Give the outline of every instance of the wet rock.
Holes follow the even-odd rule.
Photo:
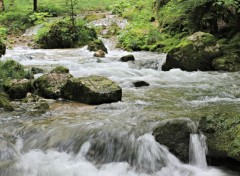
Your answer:
[[[33,94],[29,92],[28,92],[26,96],[23,100],[24,103],[36,102],[40,100],[42,98],[37,95]]]
[[[36,92],[36,94],[45,98],[57,99],[60,98],[60,91],[64,84],[66,84],[67,80],[73,77],[72,76],[72,75],[68,73],[61,74],[59,73],[51,73],[43,75],[35,80],[34,79],[33,85]]]
[[[14,108],[12,104],[10,103],[8,95],[0,91],[0,108],[4,108],[5,111],[14,111]]]
[[[99,39],[97,40],[95,40],[91,42],[88,44],[88,48],[86,48],[90,51],[96,51],[94,52],[101,50],[105,52],[106,53],[108,53],[108,51],[103,42]]]
[[[155,17],[151,17],[150,20],[150,22],[155,22],[156,20],[156,18]]]
[[[22,79],[18,80],[19,79],[12,79],[14,80],[6,81],[3,86],[4,88],[4,89],[8,95],[9,95],[10,99],[21,99],[25,97],[26,97],[27,93],[32,91],[32,89],[31,80],[26,79]]]
[[[228,54],[226,55],[225,55],[221,57],[219,57],[213,60],[212,65],[215,70],[220,71],[224,71],[233,72],[240,71],[240,56],[236,54]]]
[[[155,137],[156,141],[163,145],[164,145],[169,148],[169,151],[179,158],[182,161],[187,163],[189,160],[189,152],[190,134],[194,132],[195,131],[193,123],[191,120],[183,118],[177,118],[179,119],[174,119],[166,120],[162,121],[155,129],[153,133],[154,137]]]
[[[238,113],[224,113],[220,114],[217,113],[213,114],[209,114],[208,116],[204,117],[201,118],[199,125],[200,130],[205,134],[207,138],[208,150],[209,150],[208,154],[210,157],[217,158],[224,161],[229,160],[234,160],[240,162],[240,114]]]
[[[6,46],[0,39],[0,57],[5,54],[6,50]]]
[[[34,67],[32,67],[31,70],[32,73],[35,74],[44,73],[44,70],[40,68]]]
[[[133,85],[136,87],[140,87],[149,86],[150,84],[144,81],[137,81],[133,82]]]
[[[100,76],[88,76],[90,77],[75,78],[69,79],[65,85],[63,87],[61,91],[63,96],[63,98],[88,104],[99,104],[115,102],[120,101],[122,97],[122,90],[120,86],[116,83],[107,78]]]
[[[134,55],[130,54],[125,56],[124,56],[120,58],[120,61],[125,62],[132,61],[136,60],[135,59]]]
[[[98,51],[94,53],[94,57],[105,57],[105,52],[101,50],[98,50]]]
[[[0,170],[1,170],[10,165],[11,163],[12,165],[17,158],[17,153],[15,149],[13,144],[7,139],[1,135],[0,138]]]
[[[216,38],[212,35],[208,33],[201,32],[197,32],[180,43],[179,46],[169,51],[167,55],[166,62],[162,67],[162,71],[167,71],[174,68],[179,68],[183,70],[190,71],[195,71],[199,70],[203,71],[214,70],[212,63],[213,59],[219,57],[223,54],[222,53],[217,44],[217,42]]]
[[[61,74],[62,72],[62,74],[67,73],[69,73],[69,69],[63,66],[59,66],[50,71],[50,73],[57,73]]]

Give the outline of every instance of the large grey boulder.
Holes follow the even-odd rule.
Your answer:
[[[219,57],[223,54],[222,53],[217,44],[217,39],[212,35],[208,33],[200,32],[198,32],[184,40],[176,47],[169,51],[167,55],[166,61],[162,68],[163,71],[168,71],[174,68],[179,68],[186,71],[198,71],[196,70],[205,71],[214,70],[212,63],[213,59]]]
[[[122,96],[122,90],[120,86],[116,83],[107,78],[100,76],[88,76],[90,77],[73,78],[68,80],[66,84],[62,87],[61,91],[63,98],[88,104],[98,104],[116,102],[121,100]]]
[[[72,78],[72,75],[68,73],[51,73],[43,75],[35,80],[34,79],[33,86],[34,88],[36,93],[40,96],[47,98],[55,99],[60,98],[61,94],[60,90],[66,83],[68,79]]]
[[[195,132],[197,130],[193,127],[195,127],[193,123],[190,119],[184,118],[177,118],[179,119],[174,119],[166,120],[162,121],[155,129],[153,133],[154,136],[157,142],[168,147],[169,151],[172,153],[182,161],[188,163],[189,159],[189,152],[190,134]]]

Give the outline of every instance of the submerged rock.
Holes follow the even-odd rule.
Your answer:
[[[124,56],[120,58],[120,61],[125,62],[132,61],[136,60],[135,59],[134,55],[130,54],[125,56]]]
[[[26,79],[22,79],[18,80],[19,79],[12,79],[14,80],[6,81],[3,86],[4,88],[4,89],[8,95],[9,95],[10,99],[21,99],[25,97],[26,97],[26,96],[29,91],[30,93],[32,89],[31,80]]]
[[[176,119],[173,119],[162,121],[156,128],[153,133],[154,136],[157,142],[168,147],[170,152],[172,153],[182,161],[187,163],[189,160],[189,152],[190,134],[194,132],[195,132],[194,126],[192,121],[188,119],[180,118]]]
[[[50,73],[40,77],[35,80],[34,79],[33,85],[35,90],[38,95],[44,97],[44,98],[48,98],[55,99],[60,98],[60,91],[64,84],[66,84],[67,80],[73,77],[72,76],[72,75],[68,73]]]
[[[88,44],[88,48],[86,48],[90,51],[97,51],[101,50],[105,52],[106,53],[108,53],[108,51],[103,42],[101,41],[103,40],[97,39],[99,40],[95,40],[91,42]]]
[[[133,82],[133,85],[136,87],[140,87],[149,86],[150,84],[144,81],[137,81]]]
[[[94,57],[105,57],[105,52],[102,50],[98,50],[98,51],[94,53]]]
[[[116,102],[121,100],[122,96],[122,90],[120,86],[116,83],[107,78],[100,76],[90,76],[88,77],[76,78],[72,78],[68,80],[66,84],[62,87],[61,92],[63,96],[63,98],[88,104],[98,104]]]
[[[217,44],[217,42],[216,38],[212,35],[208,33],[201,32],[197,32],[191,36],[181,42],[178,46],[171,50],[169,52],[167,55],[166,62],[162,67],[163,72],[164,71],[169,71],[170,69],[177,68],[188,71],[198,71],[196,70],[205,71],[214,70],[212,63],[213,59],[219,57],[223,54],[222,53]]]
[[[207,116],[202,118],[199,125],[201,130],[207,138],[208,150],[209,150],[208,155],[211,157],[216,158],[220,158],[218,159],[224,161],[231,159],[239,162],[240,164],[240,114],[238,113],[227,113],[219,114],[215,113],[217,114],[211,114]]]

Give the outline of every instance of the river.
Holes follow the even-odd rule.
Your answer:
[[[153,129],[158,125],[161,120],[173,118],[189,118],[196,122],[201,117],[212,112],[224,112],[229,111],[240,112],[240,74],[223,72],[187,72],[176,69],[166,72],[161,71],[161,67],[165,60],[165,54],[145,52],[132,52],[136,59],[134,63],[119,62],[120,57],[130,53],[115,49],[110,50],[105,58],[97,59],[93,57],[93,52],[89,52],[86,47],[75,49],[54,49],[49,50],[39,49],[32,49],[25,47],[16,47],[6,52],[5,59],[10,57],[27,67],[38,67],[48,71],[59,65],[69,68],[71,73],[74,77],[93,75],[100,75],[105,76],[118,83],[123,88],[123,98],[121,102],[92,106],[61,100],[51,102],[50,110],[39,116],[18,112],[0,114],[0,176],[236,176],[240,173],[234,173],[223,169],[207,166],[205,159],[205,146],[199,146],[199,136],[193,136],[191,148],[196,161],[189,164],[183,164],[162,145],[156,142],[152,134]],[[132,83],[139,80],[143,80],[149,83],[148,87],[135,88]],[[196,155],[196,150],[200,151],[200,156]]]

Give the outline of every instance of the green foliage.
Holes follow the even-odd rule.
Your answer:
[[[122,16],[123,12],[128,8],[130,7],[130,4],[127,2],[122,1],[120,2],[115,4],[110,7],[112,10],[112,14],[116,14],[117,15]]]
[[[77,47],[85,45],[89,42],[97,38],[95,30],[91,28],[86,27],[85,22],[81,20],[76,23],[78,24],[74,25],[73,26],[72,21],[68,20],[70,19],[64,19],[66,20],[61,20],[55,21],[51,23],[47,23],[38,33],[36,37],[36,43],[42,48],[70,48]]]

